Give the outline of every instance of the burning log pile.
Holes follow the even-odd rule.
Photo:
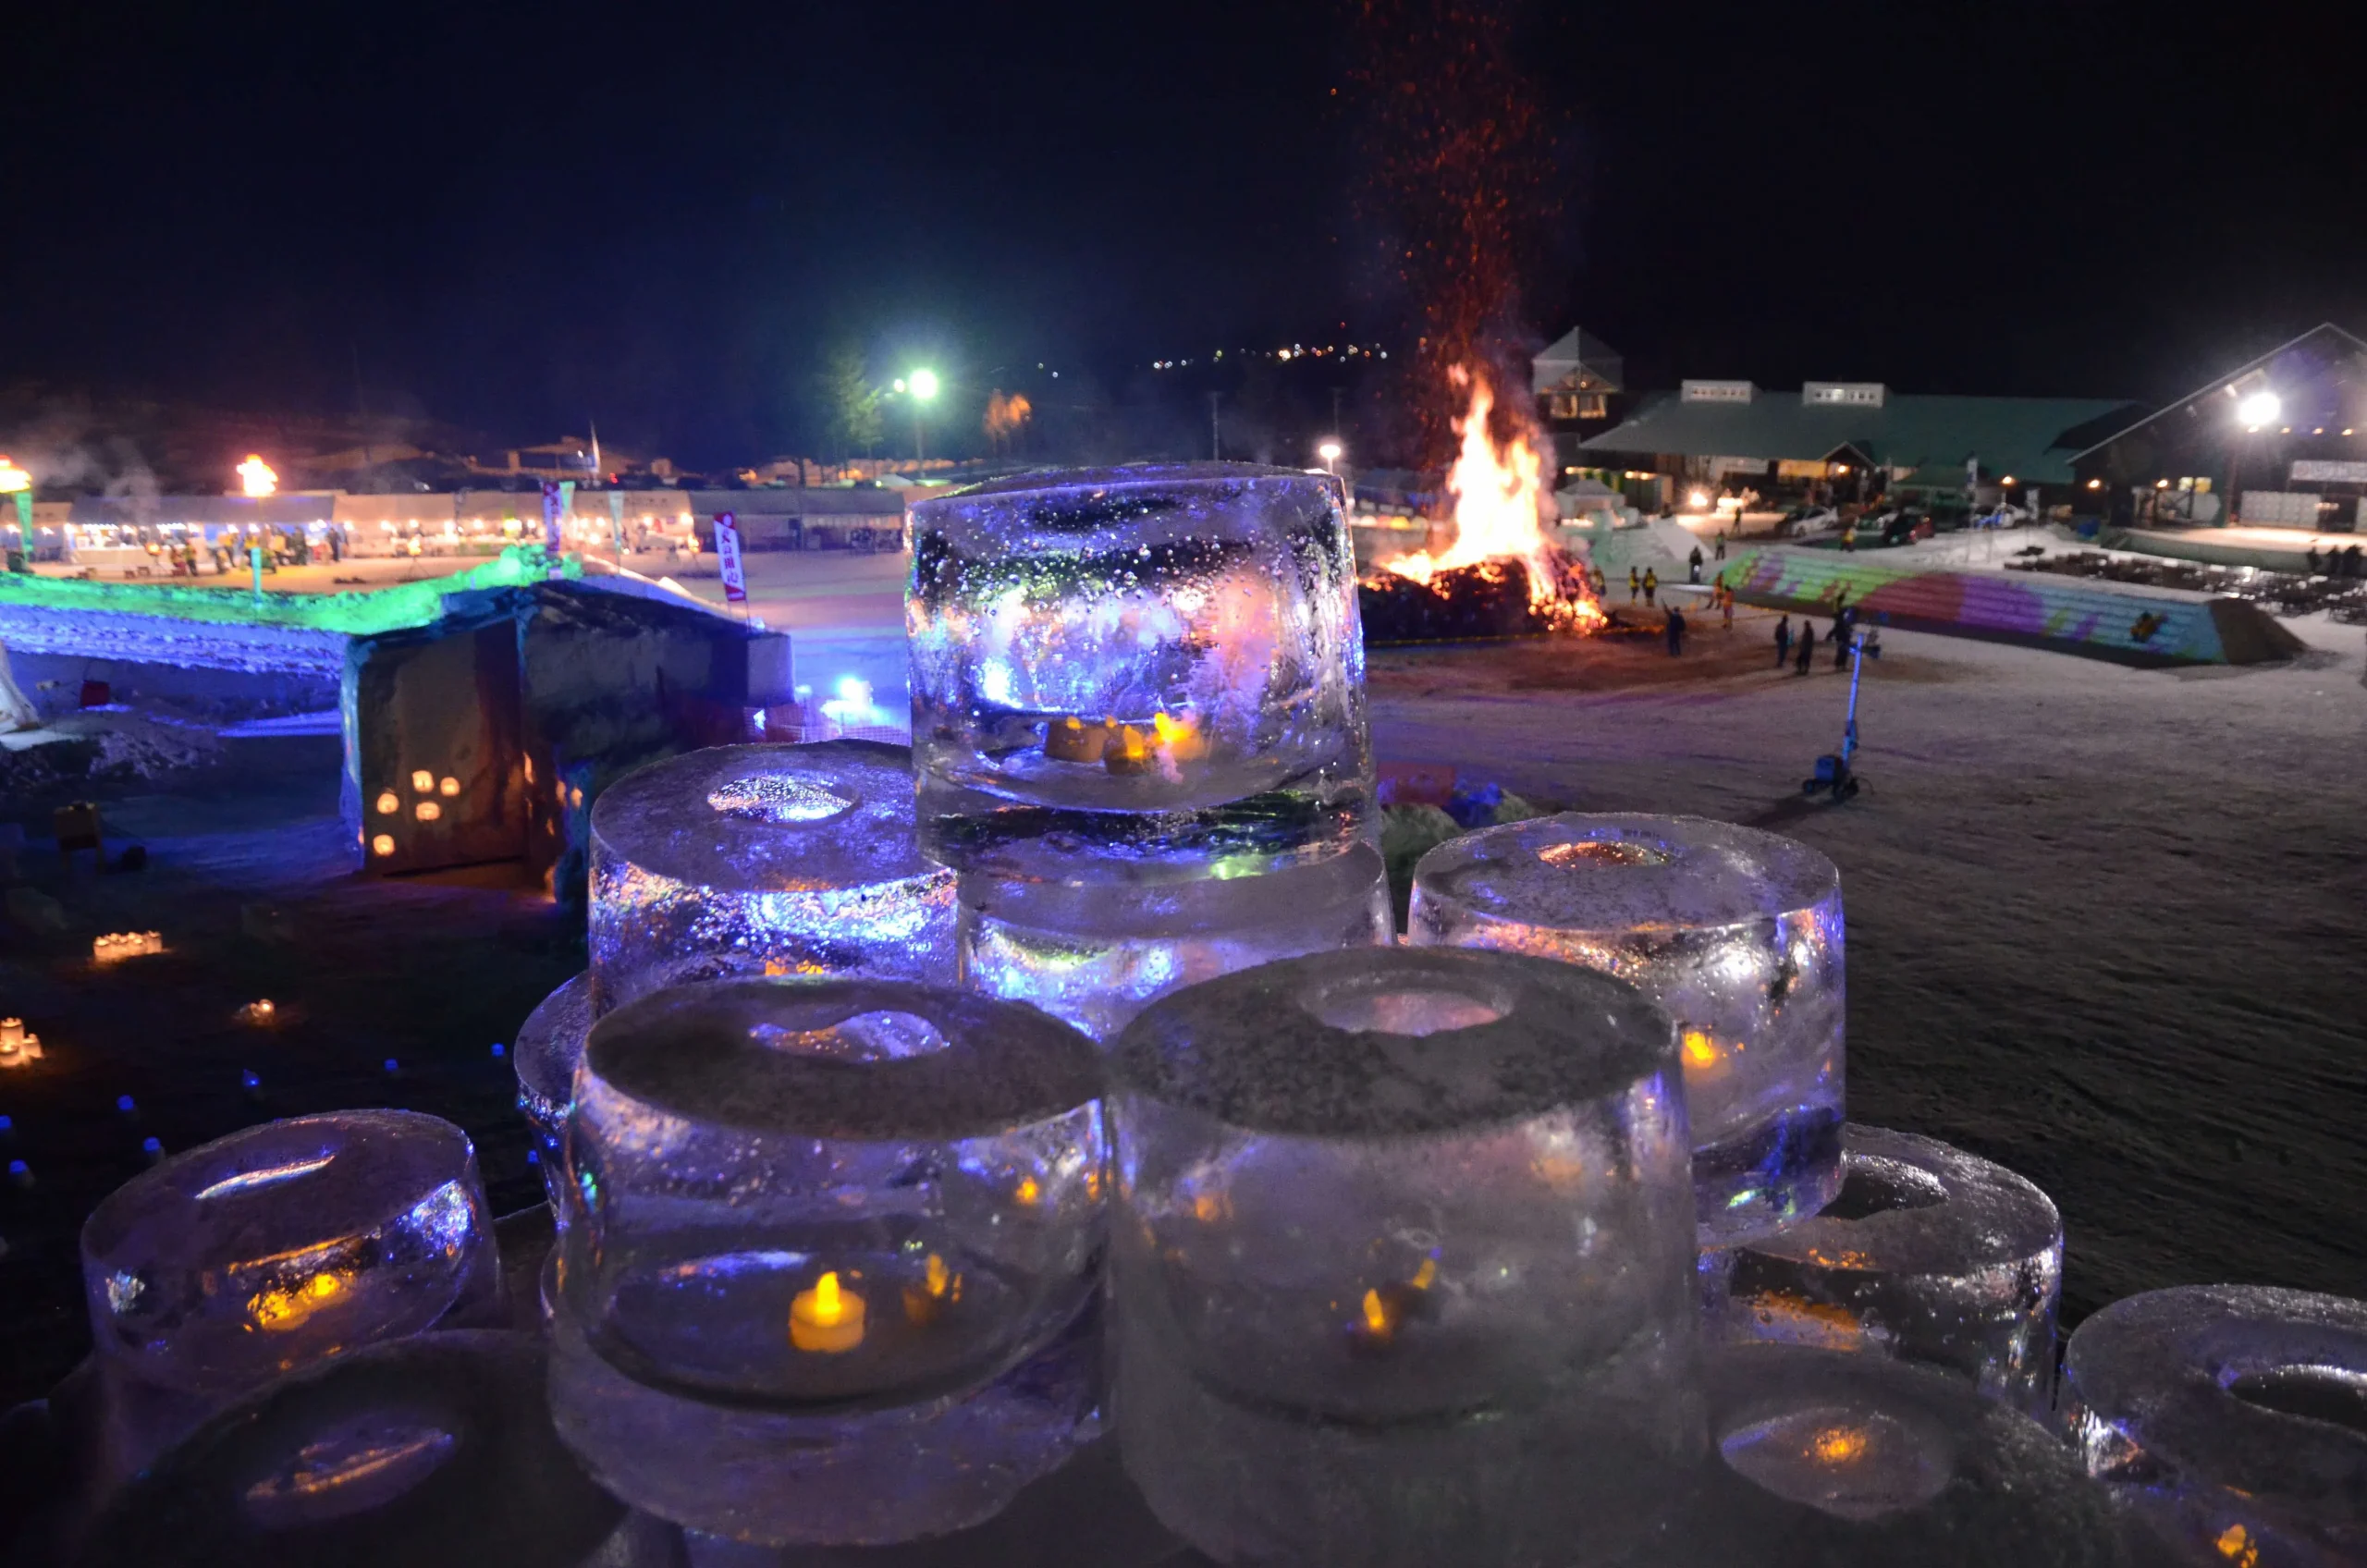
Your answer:
[[[1599,612],[1589,617],[1580,613],[1595,609],[1592,596],[1577,565],[1558,550],[1552,550],[1553,580],[1547,594],[1532,593],[1530,564],[1519,556],[1490,557],[1466,566],[1441,569],[1424,581],[1384,568],[1360,580],[1358,595],[1365,639],[1373,644],[1531,635],[1562,631],[1585,631],[1603,619]]]
[[[1378,643],[1590,631],[1607,623],[1580,564],[1548,539],[1541,522],[1554,506],[1542,485],[1539,454],[1527,433],[1520,432],[1500,446],[1488,430],[1493,397],[1485,376],[1457,369],[1454,384],[1470,388],[1467,412],[1453,424],[1462,446],[1445,484],[1454,499],[1455,543],[1437,557],[1424,550],[1387,563],[1359,582],[1359,604],[1366,639]]]

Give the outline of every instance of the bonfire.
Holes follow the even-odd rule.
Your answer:
[[[1453,423],[1460,447],[1444,484],[1453,503],[1453,542],[1437,555],[1426,549],[1390,561],[1362,582],[1360,598],[1368,638],[1383,642],[1595,630],[1607,620],[1578,564],[1546,535],[1546,520],[1558,516],[1544,483],[1537,439],[1524,427],[1501,446],[1489,430],[1495,399],[1485,374],[1457,366],[1450,374],[1453,386],[1469,394],[1466,413]]]

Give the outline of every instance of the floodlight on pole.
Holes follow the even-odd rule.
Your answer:
[[[1318,454],[1324,462],[1328,472],[1336,472],[1335,464],[1344,451],[1342,444],[1335,438],[1327,438],[1318,446]]]
[[[2262,389],[2244,396],[2238,404],[2237,416],[2239,423],[2249,428],[2257,429],[2275,422],[2281,413],[2281,398],[2273,390]]]
[[[909,379],[909,386],[914,396],[922,400],[934,399],[939,389],[939,379],[934,371],[924,368],[913,372]]]
[[[900,391],[909,388],[912,401],[915,438],[915,462],[924,462],[923,420],[925,405],[938,395],[940,388],[939,378],[932,369],[921,368],[912,372],[908,377],[895,383]]]

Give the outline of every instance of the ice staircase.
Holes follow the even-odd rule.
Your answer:
[[[1740,602],[1764,607],[1830,616],[1843,590],[1867,624],[2019,643],[2140,665],[2246,664],[2292,656],[2303,644],[2264,611],[2246,601],[2042,574],[1937,570],[1882,564],[1879,557],[1823,549],[1760,547],[1734,550],[1718,568]]]

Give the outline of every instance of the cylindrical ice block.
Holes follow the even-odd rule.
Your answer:
[[[520,1084],[519,1107],[529,1124],[539,1168],[555,1215],[565,1219],[573,1192],[565,1170],[563,1125],[573,1096],[573,1080],[593,1020],[592,977],[587,970],[564,983],[537,1006],[520,1028],[512,1050],[512,1063]]]
[[[2092,1484],[2046,1427],[1935,1372],[1881,1358],[1797,1346],[1755,1344],[1713,1349],[1706,1361],[1711,1456],[1655,1562],[1752,1564],[1756,1568],[1991,1568],[2008,1563],[2061,1568],[2122,1568],[2129,1563],[2127,1532],[2103,1489]]]
[[[1526,1561],[1537,1550],[1583,1561],[1640,1529],[1699,1434],[1691,1283],[1694,1241],[1686,1122],[1668,1017],[1627,986],[1584,970],[1510,954],[1389,948],[1305,956],[1224,976],[1159,998],[1122,1034],[1111,1060],[1121,1211],[1113,1229],[1111,1312],[1118,1341],[1116,1403],[1126,1465],[1164,1523],[1219,1560],[1388,1563]]]
[[[426,1564],[500,1563],[523,1568],[583,1568],[625,1512],[584,1475],[554,1434],[546,1403],[545,1350],[531,1335],[501,1331],[454,1331],[358,1349],[253,1394],[190,1436],[112,1499],[77,1562],[165,1568],[214,1568],[226,1563],[407,1568]]]
[[[1944,1369],[1974,1383],[1983,1393],[2041,1416],[2049,1408],[2064,1241],[2058,1212],[2042,1190],[2008,1170],[1928,1138],[1852,1124],[1844,1133],[1844,1179],[1839,1195],[1823,1212],[1784,1230],[1705,1256],[1715,1329],[1729,1336],[1876,1351]]]
[[[1036,1007],[1109,1042],[1150,1001],[1177,988],[1270,961],[1312,952],[1387,944],[1394,931],[1385,866],[1377,849],[1362,842],[1329,860],[1256,876],[1145,884],[1002,881],[966,876],[961,883],[960,949],[963,983],[973,990]]]
[[[1714,1245],[1772,1231],[1821,1209],[1839,1191],[1844,1093],[1844,925],[1838,871],[1821,852],[1772,834],[1699,818],[1566,814],[1474,832],[1429,851],[1416,867],[1406,938],[1412,945],[1479,947],[1526,952],[1600,970],[1631,983],[1668,1010],[1679,1026],[1702,1242]]]
[[[605,1017],[592,1031],[570,1117],[569,1149],[581,1207],[560,1239],[554,1337],[562,1347],[554,1397],[565,1437],[619,1496],[693,1527],[773,1541],[896,1539],[971,1523],[1065,1454],[1069,1437],[1053,1441],[1037,1395],[1009,1396],[1007,1377],[1070,1333],[1095,1291],[1103,1240],[1104,1154],[1098,1052],[1082,1035],[1034,1011],[938,986],[873,980],[738,980],[652,994]],[[638,1419],[616,1418],[628,1384],[650,1390]]]
[[[924,860],[914,836],[910,755],[901,748],[860,740],[810,745],[751,744],[706,749],[640,768],[602,793],[592,816],[590,945],[595,1012],[664,986],[738,974],[865,974],[937,983],[953,977],[954,874]]]
[[[1353,555],[1338,481],[1297,471],[1214,463],[1140,466],[1023,476],[916,503],[907,614],[921,834],[931,856],[966,871],[1004,878],[1075,879],[1103,866],[1114,879],[1199,878],[1216,863],[1246,872],[1324,858],[1367,836],[1374,808]]]
[[[228,1397],[342,1351],[442,1327],[497,1321],[501,1311],[499,1265],[472,1148],[460,1129],[433,1117],[391,1109],[329,1113],[261,1124],[175,1157],[115,1191],[92,1212],[80,1238],[86,1294],[102,1375],[111,1380],[117,1451],[135,1465]]]
[[[2056,1409],[2085,1466],[2200,1560],[2262,1566],[2367,1562],[2367,1302],[2275,1288],[2223,1285],[2162,1289],[2118,1301],[2082,1321],[2067,1344]]]

